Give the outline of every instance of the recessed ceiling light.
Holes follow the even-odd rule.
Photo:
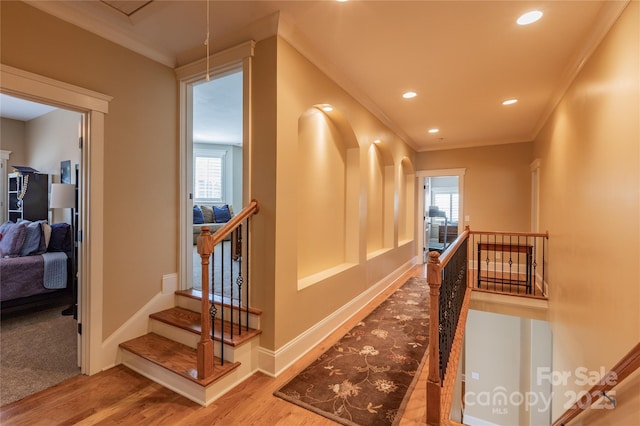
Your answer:
[[[376,139],[375,141],[374,139],[374,144],[379,144],[383,141],[380,139]]]
[[[535,10],[526,13],[522,15],[517,19],[517,23],[520,25],[527,25],[535,22],[539,20],[543,15],[542,11]]]
[[[431,128],[433,129],[429,129],[428,132],[428,133],[433,134],[438,133],[439,131],[439,129],[437,128]]]
[[[346,2],[349,0],[335,0],[338,2]]]
[[[332,106],[328,104],[324,104],[323,106],[322,104],[322,110],[326,112],[330,112],[333,111],[333,107]]]
[[[402,95],[404,99],[409,99],[413,98],[417,96],[417,93],[412,91],[407,91],[409,92],[406,92]]]
[[[519,101],[516,99],[510,99],[502,102],[502,105],[511,105],[516,103]]]

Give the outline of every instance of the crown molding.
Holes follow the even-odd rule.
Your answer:
[[[535,140],[539,133],[550,117],[583,67],[592,55],[619,18],[631,0],[624,0],[622,1],[608,1],[604,3],[596,20],[590,30],[588,36],[581,49],[576,52],[568,62],[568,64],[559,80],[561,82],[550,98],[543,113],[540,117],[532,131],[530,136],[530,140]]]
[[[25,1],[25,3],[42,11],[90,32],[139,54],[174,69],[177,63],[175,56],[165,51],[150,46],[136,33],[128,30],[118,23],[122,21],[119,16],[111,16],[114,12],[110,7],[98,2],[56,1]],[[110,18],[98,19],[87,11],[86,7],[105,8],[106,14]]]

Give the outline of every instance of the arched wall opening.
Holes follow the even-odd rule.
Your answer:
[[[394,247],[394,229],[395,213],[394,200],[395,188],[393,159],[391,154],[382,141],[371,145],[368,151],[368,180],[367,203],[367,259],[386,251]]]
[[[348,122],[340,112],[323,105],[317,105],[305,111],[298,119],[297,186],[297,254],[298,289],[307,287],[352,265],[358,263],[359,212],[359,147],[354,133]]]
[[[398,238],[400,243],[408,242],[414,239],[414,210],[415,202],[414,198],[415,188],[415,173],[413,165],[411,161],[408,157],[404,157],[401,162],[399,170],[399,182],[398,225]]]

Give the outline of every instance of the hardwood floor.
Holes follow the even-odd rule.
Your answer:
[[[420,264],[405,274],[357,315],[333,333],[277,378],[257,373],[216,401],[208,407],[203,407],[141,376],[125,367],[118,366],[90,377],[80,376],[69,380],[54,387],[0,408],[0,422],[3,426],[16,425],[100,425],[121,424],[130,425],[261,425],[280,426],[303,425],[312,426],[335,425],[334,422],[272,395],[274,391],[284,384],[326,350],[411,276],[425,276],[424,267]],[[426,417],[426,380],[428,369],[426,364],[400,424],[405,426],[424,425]]]

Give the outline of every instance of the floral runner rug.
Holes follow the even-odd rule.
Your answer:
[[[400,420],[403,411],[424,362],[428,345],[429,316],[428,311],[428,287],[424,278],[411,277],[370,314],[361,321],[335,344],[299,374],[273,394],[344,425],[392,425]]]

